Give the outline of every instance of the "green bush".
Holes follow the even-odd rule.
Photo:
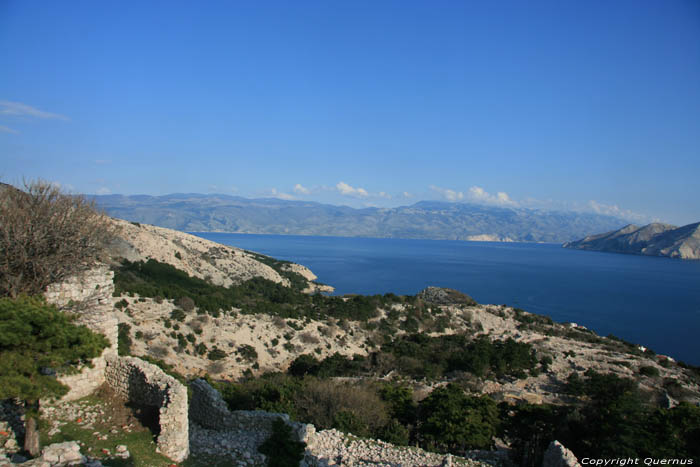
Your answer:
[[[126,323],[118,323],[118,355],[123,356],[127,356],[131,354],[131,347],[133,342],[130,336],[130,332],[131,326]]]
[[[464,454],[467,450],[478,449],[490,449],[493,445],[493,438],[497,435],[499,426],[499,415],[496,403],[488,396],[477,397],[467,396],[461,388],[452,383],[436,389],[425,399],[419,404],[418,434],[421,446],[426,449],[457,454]]]
[[[246,361],[251,362],[257,361],[258,356],[257,352],[253,346],[246,344],[242,344],[244,345],[239,346],[237,350],[238,354]]]
[[[295,440],[292,433],[292,429],[280,418],[273,422],[271,436],[257,449],[262,453],[266,455],[269,467],[287,467],[298,466],[304,456],[306,444]]]
[[[401,374],[417,378],[439,378],[452,371],[464,371],[483,377],[492,375],[497,377],[508,376],[525,377],[527,372],[535,369],[538,363],[534,349],[530,344],[517,342],[512,339],[501,341],[491,341],[486,335],[473,340],[467,335],[452,335],[432,337],[422,334],[413,334],[400,337],[391,342],[384,344],[379,352],[375,352],[368,358],[356,356],[352,360],[339,355],[330,356],[318,364],[316,368],[306,372],[323,376],[357,376],[371,372],[382,375],[393,369],[398,369]]]
[[[171,319],[177,320],[178,321],[183,322],[186,317],[186,316],[185,312],[181,309],[177,308],[177,309],[172,310],[170,314]]]
[[[336,383],[330,380],[307,378],[303,391],[299,391],[295,396],[295,404],[300,418],[320,429],[335,428],[350,431],[357,436],[375,437],[389,421],[387,406],[381,399],[374,388],[370,386]]]
[[[186,312],[192,311],[195,307],[195,303],[193,299],[187,296],[183,296],[175,300],[174,304],[179,307]]]
[[[223,359],[227,356],[226,352],[216,347],[214,347],[208,354],[208,359],[214,361]]]

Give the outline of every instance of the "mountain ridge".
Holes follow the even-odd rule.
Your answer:
[[[422,239],[480,241],[507,241],[561,243],[583,237],[587,232],[618,229],[625,224],[624,220],[607,215],[521,208],[502,207],[435,201],[420,201],[411,205],[392,208],[369,207],[358,209],[346,206],[337,206],[308,201],[292,201],[269,198],[250,199],[228,195],[172,194],[161,196],[139,195],[96,195],[92,199],[111,216],[131,221],[191,232],[216,232],[239,233]]]

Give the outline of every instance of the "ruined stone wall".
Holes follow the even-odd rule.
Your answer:
[[[113,312],[112,299],[112,294],[114,290],[113,279],[113,272],[105,265],[99,265],[94,268],[77,275],[72,276],[61,282],[48,286],[44,295],[49,303],[55,304],[58,308],[77,316],[76,323],[85,326],[94,331],[105,335],[110,343],[101,356],[92,360],[92,368],[86,365],[80,368],[80,372],[76,374],[59,376],[59,380],[70,388],[69,392],[64,396],[63,400],[74,400],[87,396],[104,383],[104,372],[106,365],[106,357],[117,356],[117,344],[118,324],[116,316]]]
[[[159,451],[166,456],[178,462],[184,460],[189,454],[188,396],[186,387],[156,366],[134,357],[109,357],[105,371],[105,380],[118,394],[135,403],[159,408],[159,415],[160,433],[157,440]]]
[[[216,430],[233,431],[239,432],[244,431],[259,433],[265,438],[272,434],[272,425],[275,420],[280,418],[292,427],[298,440],[308,442],[310,437],[316,429],[311,425],[296,422],[292,422],[287,414],[265,412],[261,411],[230,411],[217,390],[213,388],[203,379],[197,379],[189,384],[192,391],[192,398],[189,409],[189,419],[205,428]]]
[[[121,395],[133,403],[159,408],[160,433],[158,437],[158,447],[161,453],[178,462],[183,460],[189,455],[189,434],[187,388],[157,367],[134,357],[119,357],[117,352],[118,332],[118,320],[113,311],[113,272],[105,265],[100,265],[88,271],[47,287],[45,294],[48,302],[54,304],[64,311],[77,315],[76,322],[106,336],[110,343],[101,356],[92,360],[92,367],[84,366],[78,374],[59,376],[59,380],[70,388],[63,400],[74,400],[89,395],[105,382]]]

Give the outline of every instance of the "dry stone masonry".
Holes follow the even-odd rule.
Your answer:
[[[106,357],[117,357],[117,345],[118,323],[112,307],[112,294],[114,290],[113,279],[113,272],[104,264],[78,275],[69,277],[65,281],[48,286],[45,294],[47,301],[66,311],[77,315],[77,324],[82,324],[94,331],[106,335],[111,345],[104,350],[101,356],[92,360],[92,368],[88,366],[83,367],[79,373],[59,377],[59,380],[70,388],[69,392],[64,396],[64,400],[75,400],[89,395],[104,383],[104,372],[106,365]]]
[[[191,382],[192,398],[190,406],[190,444],[193,455],[203,454],[226,455],[231,456],[232,464],[240,467],[263,464],[265,457],[256,450],[271,433],[271,423],[279,417],[293,428],[296,438],[308,445],[301,465],[305,467],[326,467],[332,465],[376,466],[435,466],[461,465],[474,467],[487,465],[480,460],[430,453],[416,448],[395,446],[379,440],[359,439],[335,430],[316,431],[314,425],[291,422],[286,414],[277,414],[258,411],[229,411],[220,394],[205,381],[200,379]]]
[[[100,357],[92,360],[92,367],[85,366],[80,373],[58,378],[71,389],[63,400],[75,400],[91,394],[105,382],[117,393],[133,403],[158,408],[160,431],[158,438],[158,448],[164,455],[178,462],[184,460],[189,455],[188,413],[187,388],[155,366],[134,357],[119,357],[117,351],[118,322],[113,310],[113,274],[106,265],[100,265],[90,270],[48,287],[45,293],[47,300],[67,312],[77,314],[77,323],[105,335],[111,344]]]
[[[231,430],[241,432],[260,432],[266,440],[272,433],[272,425],[274,421],[280,418],[286,422],[293,430],[298,440],[308,443],[315,432],[314,425],[292,422],[287,414],[273,413],[261,411],[230,411],[217,390],[213,388],[203,379],[196,379],[190,385],[192,392],[192,399],[189,410],[189,419],[204,428],[218,430]]]
[[[156,366],[134,357],[114,357],[108,359],[105,374],[106,381],[116,393],[136,404],[154,407],[159,409],[159,417],[160,433],[157,440],[158,447],[161,453],[174,460],[179,462],[187,458],[189,454],[188,413],[188,400],[186,387],[172,377],[166,374]]]

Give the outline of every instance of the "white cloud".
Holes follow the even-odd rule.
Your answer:
[[[463,192],[431,185],[430,189],[440,194],[445,199],[452,202],[464,201],[466,200],[478,203],[505,206],[515,206],[519,204],[512,200],[506,192],[498,192],[494,195],[490,194],[481,187],[472,185],[466,193]]]
[[[105,195],[110,194],[112,193],[110,189],[106,187],[101,187],[97,190],[96,194],[101,195]]]
[[[286,193],[278,191],[276,188],[271,188],[268,193],[273,197],[284,200],[296,200],[296,199],[293,195]]]
[[[342,181],[336,185],[336,189],[343,195],[357,197],[368,197],[369,193],[364,189],[360,187],[355,188]]]
[[[608,215],[625,219],[630,220],[646,222],[650,220],[649,216],[644,215],[625,209],[623,209],[616,205],[610,205],[598,202],[594,200],[589,200],[587,207],[594,212],[599,214]]]
[[[405,198],[410,198],[414,196],[410,193],[406,191],[402,192],[401,195]]]
[[[312,192],[310,190],[302,185],[297,183],[294,187],[293,191],[298,194],[307,195],[308,195]]]
[[[67,121],[71,119],[66,116],[49,112],[43,111],[23,103],[7,101],[0,101],[0,115],[16,116],[21,117],[30,117],[42,119],[54,119]]]
[[[472,186],[469,190],[470,199],[477,201],[485,201],[488,199],[489,195],[483,188],[476,186]]]
[[[392,199],[392,196],[389,194],[383,191],[380,191],[377,195],[378,197],[386,199]]]
[[[494,205],[509,206],[515,206],[519,204],[512,200],[506,192],[498,192],[494,195],[490,194],[482,188],[477,186],[473,186],[469,188],[468,197],[471,201]]]
[[[453,202],[460,201],[464,199],[464,193],[455,191],[456,190],[447,189],[431,185],[430,189],[440,194],[447,200]]]
[[[20,132],[18,131],[13,129],[5,126],[0,125],[0,132],[15,134],[17,134]]]

